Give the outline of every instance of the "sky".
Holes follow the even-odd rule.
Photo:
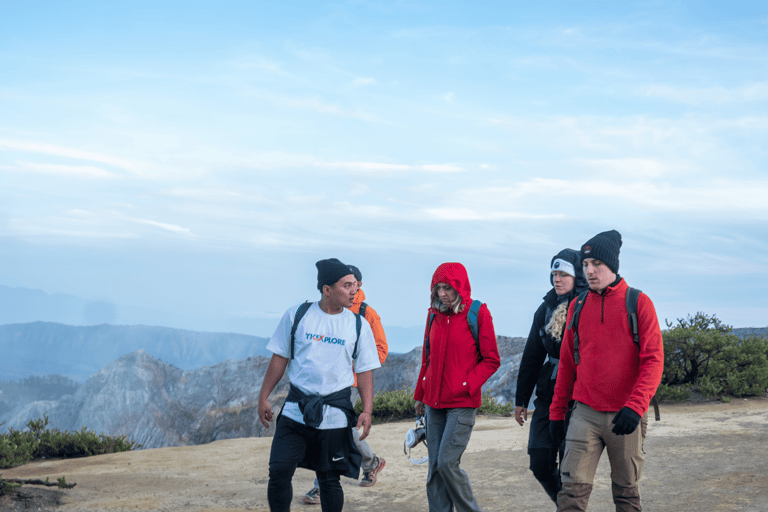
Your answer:
[[[317,298],[315,261],[332,256],[360,267],[368,303],[378,311],[395,350],[413,347],[425,323],[432,272],[443,261],[460,261],[468,268],[474,298],[487,303],[498,335],[527,336],[534,311],[549,288],[549,260],[564,247],[577,248],[598,232],[616,228],[622,235],[619,275],[653,299],[661,324],[702,311],[736,327],[768,326],[768,243],[768,6],[763,2],[650,1],[644,2],[232,1],[32,2],[0,0],[0,285],[75,296],[116,305],[111,323],[150,323],[197,330],[227,330],[268,337],[287,307]]]

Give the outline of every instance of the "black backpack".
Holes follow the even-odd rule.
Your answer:
[[[299,322],[312,304],[311,302],[305,300],[305,303],[301,304],[296,312],[292,326],[290,342],[291,353],[290,360],[294,359],[295,347],[295,335]],[[361,315],[357,313],[354,313],[356,318],[356,339],[352,357],[353,359],[357,357],[358,351],[358,345],[362,324]]]
[[[639,296],[642,292],[639,289],[628,287],[626,295],[626,306],[628,317],[629,326],[633,336],[633,341],[640,351],[638,320],[637,315],[637,308]],[[577,296],[573,314],[571,321],[568,325],[568,329],[574,329],[574,361],[577,366],[580,360],[579,351],[579,339],[578,324],[581,310],[590,290],[585,290]],[[655,395],[650,401],[654,408],[656,422],[660,420],[660,414],[658,401]]]
[[[467,315],[467,320],[469,328],[474,338],[479,356],[478,362],[482,360],[482,356],[480,350],[478,316],[479,310],[483,303],[477,300],[473,300]],[[431,326],[435,316],[435,313],[430,313],[428,322],[427,335],[425,342],[426,347],[425,352],[426,352],[427,364],[429,364],[429,357],[430,349],[429,338],[431,331]]]

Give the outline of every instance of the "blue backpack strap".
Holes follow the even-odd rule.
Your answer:
[[[574,361],[577,366],[580,360],[579,351],[579,338],[578,327],[579,317],[585,301],[588,295],[589,290],[585,290],[577,296],[573,314],[570,322],[567,328],[574,330]]]
[[[639,332],[637,310],[638,301],[641,290],[630,287],[629,286],[626,295],[626,306],[630,328],[632,332],[634,342],[639,350],[640,349],[639,338]]]
[[[356,339],[352,357],[354,360],[358,354],[358,345],[361,331],[362,321],[362,315],[355,313],[356,321]]]
[[[478,300],[473,300],[467,316],[468,325],[471,332],[475,341],[478,353],[478,359],[481,360],[483,359],[480,351],[479,336],[479,331],[478,316],[479,310],[483,303]]]
[[[295,347],[295,334],[299,323],[312,303],[306,300],[305,303],[301,304],[297,310],[294,319],[292,326],[290,338],[290,360],[294,359]]]

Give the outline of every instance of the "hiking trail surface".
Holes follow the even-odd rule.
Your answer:
[[[26,510],[91,511],[131,510],[216,512],[268,511],[266,492],[271,438],[248,438],[218,441],[205,445],[144,450],[76,459],[40,461],[2,471],[2,478],[39,479],[54,481],[62,476],[77,487],[65,490],[49,490],[27,485],[18,490],[31,497],[27,503],[13,499],[13,492],[0,498],[0,511]],[[768,398],[737,399],[732,397],[731,402],[689,402],[661,405],[661,421],[655,422],[651,413],[645,446],[646,462],[640,485],[644,508],[653,512],[768,511]],[[527,443],[529,422],[521,428],[512,417],[479,416],[469,444],[460,466],[468,472],[476,496],[484,512],[519,511],[550,511],[555,508],[528,469]],[[415,421],[375,425],[368,440],[376,453],[387,460],[374,488],[360,488],[356,482],[342,478],[346,511],[384,510],[417,512],[428,511],[425,487],[427,465],[413,465],[402,452],[406,431],[415,425]],[[589,505],[590,512],[612,512],[608,458],[603,454]],[[293,481],[293,510],[319,510],[319,506],[303,505],[300,497],[311,488],[314,474],[298,468]],[[421,444],[410,453],[415,460],[426,455],[426,448]]]

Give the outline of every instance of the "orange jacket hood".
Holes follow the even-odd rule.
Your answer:
[[[366,297],[364,291],[360,287],[353,300],[353,308],[356,304],[358,306],[364,301]],[[358,312],[359,310],[359,306],[357,310]]]

